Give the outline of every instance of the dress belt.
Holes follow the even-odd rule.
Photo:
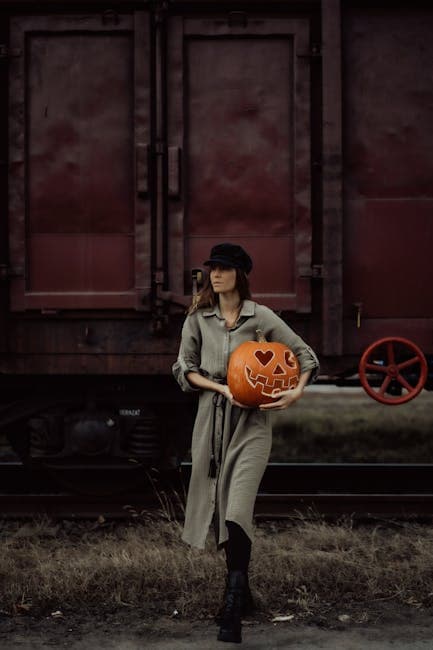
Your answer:
[[[208,477],[215,478],[217,473],[217,468],[215,444],[216,432],[216,425],[217,409],[222,408],[222,421],[224,424],[226,401],[227,403],[226,397],[219,393],[215,393],[212,400],[213,404],[212,430],[211,437],[211,453]],[[218,452],[218,464],[220,465],[222,457],[222,437]]]

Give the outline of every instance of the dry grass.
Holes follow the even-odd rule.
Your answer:
[[[222,554],[216,554],[212,538],[205,552],[190,550],[179,539],[179,525],[175,522],[144,520],[128,524],[54,523],[47,520],[31,523],[3,522],[0,531],[0,584],[1,610],[8,612],[41,612],[58,609],[64,612],[123,607],[137,608],[147,617],[170,615],[176,610],[182,615],[193,618],[213,615],[221,597],[224,563]],[[362,526],[354,528],[349,520],[333,526],[320,520],[312,521],[300,519],[280,528],[263,524],[257,529],[251,569],[251,584],[263,614],[294,612],[304,617],[336,606],[367,606],[381,599],[393,599],[400,603],[430,606],[432,597],[433,559],[433,527],[414,524]]]
[[[362,526],[354,528],[350,522],[334,525],[319,521],[314,523],[302,521],[288,532],[273,536],[265,535],[261,542],[263,547],[260,553],[261,562],[259,582],[265,596],[280,609],[290,604],[308,612],[325,606],[362,604],[367,606],[380,599],[394,599],[401,603],[424,605],[430,604],[433,572],[433,528],[410,524],[394,527],[386,526]]]

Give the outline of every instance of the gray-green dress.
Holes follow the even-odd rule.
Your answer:
[[[257,492],[270,454],[272,438],[269,412],[253,409],[243,409],[232,405],[220,395],[212,391],[202,389],[199,396],[198,410],[192,436],[192,471],[187,500],[183,540],[192,546],[203,548],[214,514],[216,538],[219,546],[229,539],[225,521],[232,521],[240,525],[251,539],[253,512]],[[290,347],[298,358],[302,372],[313,369],[312,378],[317,374],[319,365],[315,353],[287,324],[268,308],[247,299],[243,304],[237,324],[228,330],[218,307],[198,310],[185,319],[178,359],[173,368],[174,376],[184,391],[199,390],[192,387],[186,378],[187,372],[197,372],[215,381],[225,383],[228,362],[231,352],[244,342],[250,340],[257,340],[256,330],[261,330],[268,341],[278,341]],[[211,455],[216,459],[216,471],[211,470]]]

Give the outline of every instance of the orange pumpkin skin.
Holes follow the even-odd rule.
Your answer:
[[[238,346],[230,356],[227,375],[227,382],[235,400],[244,405],[253,407],[272,402],[278,397],[278,393],[296,387],[299,381],[300,373],[300,368],[298,360],[292,350],[283,344],[275,342],[265,342],[247,341]]]

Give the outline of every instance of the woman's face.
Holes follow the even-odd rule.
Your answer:
[[[236,269],[217,265],[212,265],[210,269],[210,280],[213,290],[217,294],[221,294],[234,291],[236,288]]]

